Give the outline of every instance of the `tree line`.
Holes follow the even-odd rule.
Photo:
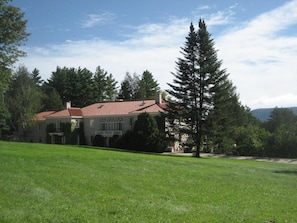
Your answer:
[[[268,121],[262,122],[253,117],[249,108],[241,104],[235,87],[230,79],[226,69],[222,68],[222,60],[217,59],[217,53],[214,42],[203,19],[199,19],[197,32],[192,22],[184,45],[181,49],[181,57],[177,58],[175,72],[172,72],[173,78],[172,83],[168,83],[168,93],[170,97],[167,101],[168,107],[164,115],[169,124],[166,133],[170,140],[179,140],[184,135],[188,135],[187,140],[182,143],[183,149],[195,149],[195,156],[199,157],[200,151],[238,155],[244,155],[286,157],[297,157],[297,118],[290,109],[280,108],[274,108]],[[29,71],[25,66],[21,66],[13,72],[12,67],[18,57],[26,55],[20,48],[26,41],[29,35],[26,31],[26,21],[22,12],[17,8],[9,5],[10,0],[0,0],[0,117],[0,139],[6,139],[16,131],[19,125],[26,127],[32,124],[33,117],[38,111],[62,109],[65,102],[71,101],[74,107],[82,107],[99,101],[112,100],[119,98],[126,100],[153,98],[160,89],[158,84],[149,71],[144,71],[142,75],[127,73],[119,88],[113,76],[99,66],[94,73],[85,68],[77,68],[57,67],[48,80],[42,80],[38,70]],[[144,115],[136,126],[118,141],[122,147],[148,151],[152,147],[164,148],[162,131],[156,130],[154,120]],[[150,129],[143,126],[147,125],[153,126],[150,132],[144,131]],[[143,144],[145,142],[146,147],[141,148],[135,145]],[[134,141],[130,139],[140,139],[133,144],[126,143]]]
[[[34,116],[39,112],[49,110],[60,110],[64,108],[66,103],[70,101],[73,107],[84,107],[102,101],[113,101],[117,99],[131,100],[142,99],[151,99],[155,97],[156,93],[160,90],[159,85],[150,71],[145,70],[142,75],[133,74],[133,76],[127,72],[119,90],[116,81],[113,76],[99,66],[94,73],[85,68],[77,68],[57,67],[48,80],[44,81],[41,77],[38,70],[34,69],[31,73],[25,66],[20,66],[12,75],[7,90],[3,94],[2,102],[6,112],[5,112],[2,123],[2,130],[7,130],[6,135],[12,134],[17,131],[18,126],[28,127],[33,124]]]
[[[229,75],[226,70],[222,68],[222,61],[217,58],[217,51],[214,46],[214,41],[208,31],[204,20],[200,19],[198,23],[198,30],[196,31],[194,25],[191,23],[189,32],[184,45],[181,49],[181,57],[177,59],[176,66],[176,72],[172,73],[174,78],[172,83],[168,84],[170,88],[167,92],[172,96],[173,100],[168,101],[168,107],[166,116],[170,124],[168,130],[168,135],[174,139],[181,139],[183,134],[189,136],[183,146],[191,149],[194,148],[196,157],[200,157],[200,151],[218,153],[237,155],[262,156],[291,157],[297,157],[297,119],[293,112],[287,109],[282,109],[276,108],[272,113],[269,120],[265,122],[261,122],[252,115],[250,109],[240,103],[236,88],[228,77]]]

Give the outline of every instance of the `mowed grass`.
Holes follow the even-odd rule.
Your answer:
[[[0,222],[113,222],[229,222],[297,222],[297,165],[228,159],[180,157],[148,154],[135,153],[69,146],[0,142]]]

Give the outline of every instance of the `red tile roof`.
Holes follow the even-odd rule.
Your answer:
[[[154,100],[141,100],[137,101],[124,101],[104,102],[96,103],[85,107],[81,109],[73,107],[59,111],[47,111],[36,114],[36,120],[45,120],[46,117],[50,118],[73,117],[93,116],[122,115],[134,114],[146,112],[151,113],[156,113],[163,112],[165,107],[166,107],[166,103],[159,104]]]
[[[57,111],[43,111],[45,112],[41,112],[35,115],[35,120],[40,121],[44,121],[46,118],[48,116],[56,112]]]
[[[56,112],[47,116],[48,117],[50,118],[55,117],[69,117],[78,116],[82,116],[82,112],[80,108],[69,108],[67,109],[66,109],[59,111]]]
[[[82,108],[83,117],[84,116],[98,116],[117,115],[125,115],[133,113],[141,113],[143,112],[156,113],[164,111],[162,107],[160,105],[156,104],[155,100],[143,100],[139,101],[124,101],[106,102],[102,102],[98,103]]]
[[[82,116],[82,112],[80,108],[70,108],[68,109],[70,116]]]

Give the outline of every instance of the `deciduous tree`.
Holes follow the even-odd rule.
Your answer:
[[[20,9],[9,4],[10,0],[0,0],[0,69],[8,68],[17,61],[18,57],[25,55],[25,52],[19,48],[27,41],[28,34],[29,35],[26,31],[26,26],[27,22],[24,18],[24,13]]]
[[[121,84],[120,93],[119,91],[119,96],[121,99],[128,100],[139,98],[139,84],[140,80],[139,76],[135,73],[132,75],[128,72],[127,72],[125,77]]]
[[[28,127],[33,123],[35,114],[39,112],[41,107],[41,100],[42,96],[41,92],[39,88],[37,88],[36,84],[27,68],[21,65],[16,71],[9,90],[7,94],[8,107],[11,115],[11,120],[10,124],[14,131],[17,131],[18,127],[22,126],[24,129]]]

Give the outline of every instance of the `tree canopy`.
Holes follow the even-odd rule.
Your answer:
[[[0,132],[0,138],[4,131],[9,131],[9,126],[8,121],[11,117],[7,107],[6,100],[5,100],[9,85],[12,79],[12,73],[11,69],[12,65],[16,62],[18,58],[25,55],[25,52],[19,48],[27,41],[28,34],[29,35],[26,31],[26,26],[27,22],[24,18],[24,13],[20,9],[9,4],[12,1],[8,0],[0,0],[0,99],[0,125],[1,129]]]
[[[0,0],[0,66],[1,70],[5,68],[8,68],[15,63],[20,56],[24,56],[25,52],[19,48],[27,41],[28,34],[29,35],[26,31],[26,26],[27,22],[24,18],[24,13],[20,9],[9,4],[10,0]]]

